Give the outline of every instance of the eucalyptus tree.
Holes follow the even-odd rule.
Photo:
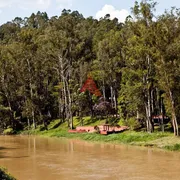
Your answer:
[[[44,45],[44,51],[49,60],[52,62],[51,67],[56,73],[56,77],[57,83],[55,84],[57,89],[59,87],[59,116],[64,117],[67,121],[70,127],[73,128],[73,113],[72,109],[73,97],[73,87],[76,87],[74,83],[77,82],[73,73],[77,67],[76,65],[78,60],[79,52],[81,49],[81,44],[79,38],[77,34],[76,30],[78,23],[84,18],[78,12],[74,12],[70,13],[70,11],[64,10],[61,15],[58,19],[54,19],[52,23],[51,19],[48,26],[45,30],[44,33],[41,37],[41,40]]]
[[[173,128],[174,130],[174,135],[179,136],[179,132],[178,123],[179,122],[178,118],[180,118],[179,110],[180,104],[180,97],[179,99],[180,94],[179,90],[180,86],[180,53],[179,55],[180,49],[179,43],[180,39],[180,10],[178,9],[172,8],[170,12],[166,11],[164,14],[159,17],[156,23],[156,28],[155,35],[156,41],[155,45],[157,49],[157,53],[158,55],[157,57],[158,61],[156,62],[156,66],[158,77],[158,82],[160,86],[165,92],[164,94],[165,98],[165,102],[166,108],[169,114],[171,114]]]
[[[36,83],[37,77],[35,76],[36,74],[36,66],[37,64],[36,59],[37,45],[35,41],[35,39],[37,36],[37,32],[39,32],[35,29],[26,27],[23,27],[18,35],[19,45],[20,50],[21,48],[21,55],[18,60],[19,66],[22,73],[21,77],[23,85],[21,94],[22,92],[24,99],[24,103],[26,104],[26,107],[28,107],[27,105],[30,104],[31,104],[29,109],[34,128],[36,128],[36,115],[38,114],[36,106],[36,100],[37,88]]]
[[[8,22],[0,26],[0,44],[7,44],[13,41],[17,40],[17,34],[20,30],[20,27],[16,24],[12,22]]]
[[[20,52],[18,49],[19,48],[18,44],[15,42],[5,46],[1,45],[0,48],[0,52],[1,56],[0,57],[0,68],[1,66],[0,73],[0,92],[1,106],[5,108],[6,109],[8,108],[10,113],[9,114],[10,117],[9,118],[11,122],[11,127],[15,128],[15,119],[18,112],[20,112],[20,104],[21,98],[18,94],[20,84],[19,73],[19,65],[17,59],[19,58]]]
[[[119,23],[117,18],[110,20],[110,15],[108,14],[103,18],[102,18],[98,21],[94,21],[96,24],[96,32],[94,33],[93,40],[93,51],[95,54],[92,64],[92,68],[91,73],[93,77],[96,81],[103,93],[103,95],[104,99],[109,98],[111,99],[112,106],[117,107],[116,103],[117,91],[117,87],[115,87],[119,84],[117,78],[118,80],[117,71],[119,62],[118,62],[121,58],[120,51],[121,47],[120,32],[119,32],[123,26]],[[109,92],[110,96],[106,94]]]
[[[31,28],[37,28],[35,29],[40,28],[45,28],[46,25],[49,20],[49,18],[46,12],[42,12],[38,11],[35,15],[35,13],[32,13],[30,17],[25,17],[23,21],[23,26],[25,26]],[[19,18],[17,19],[16,17],[14,21],[17,22],[15,21],[19,20]]]
[[[152,118],[153,113],[154,109],[154,104],[153,99],[154,101],[153,93],[155,82],[155,76],[154,63],[155,59],[154,54],[154,48],[151,42],[153,37],[152,38],[153,30],[153,10],[155,7],[156,3],[149,1],[142,1],[141,3],[135,2],[135,6],[132,9],[135,21],[133,19],[129,19],[126,23],[126,28],[129,35],[126,46],[124,46],[124,50],[126,54],[126,62],[125,67],[123,71],[123,80],[121,92],[122,96],[119,98],[120,102],[125,100],[127,107],[131,108],[129,109],[130,116],[135,116],[135,113],[141,113],[146,120],[147,132],[153,132],[154,128]]]
[[[124,47],[123,36],[122,31],[118,31],[113,29],[111,31],[107,33],[105,38],[101,41],[99,42],[98,47],[97,55],[98,61],[99,64],[98,69],[100,72],[100,76],[102,79],[102,84],[108,86],[110,91],[111,105],[113,107],[117,110],[117,105],[118,89],[121,83],[121,73],[122,67],[124,67],[125,62],[123,56],[123,45]],[[106,98],[105,89],[103,85],[103,94],[105,100]]]

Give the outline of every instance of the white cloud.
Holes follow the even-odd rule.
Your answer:
[[[114,6],[110,5],[108,5],[106,4],[101,10],[96,13],[96,18],[99,19],[103,17],[107,14],[110,14],[110,19],[118,18],[119,22],[124,22],[126,18],[129,14],[130,13],[126,10],[124,9],[118,10],[117,8],[116,10]]]
[[[51,4],[51,0],[28,0],[24,1],[26,0],[22,1],[22,2],[21,4],[20,2],[21,7],[25,7],[23,8],[27,9],[25,8],[29,9],[30,7],[33,8],[40,10],[44,10],[48,9]],[[18,1],[21,2],[21,1],[21,0]]]
[[[1,0],[0,3],[0,8],[6,7],[11,5],[12,1],[13,0]]]
[[[72,0],[56,0],[57,5],[58,3],[58,8],[63,9],[65,8],[66,9],[70,8],[72,5]]]

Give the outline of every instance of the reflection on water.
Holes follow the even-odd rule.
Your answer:
[[[167,180],[171,179],[176,180],[180,180],[180,168],[179,163],[180,157],[180,153],[167,152],[163,151],[144,148],[139,148],[130,146],[126,146],[103,144],[92,143],[75,140],[69,140],[53,138],[28,137],[14,136],[16,137],[0,136],[0,166],[5,166],[19,180],[67,180],[71,179],[76,180],[90,180],[88,179],[103,180],[109,179],[116,180]]]

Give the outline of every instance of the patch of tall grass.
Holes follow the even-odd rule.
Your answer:
[[[180,144],[175,144],[173,145],[167,145],[163,147],[164,149],[172,151],[180,151]]]

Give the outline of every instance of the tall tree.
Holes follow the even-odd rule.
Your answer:
[[[179,53],[180,48],[179,43],[180,37],[179,32],[180,34],[180,15],[179,17],[180,12],[178,9],[172,8],[171,12],[167,12],[158,18],[158,20],[156,24],[156,43],[155,43],[158,53],[158,60],[156,64],[157,72],[158,74],[159,84],[162,89],[165,90],[165,97],[167,108],[170,114],[171,114],[173,127],[174,131],[174,135],[179,136],[178,119],[179,115],[179,111],[178,109],[180,104],[179,97],[180,72]]]

